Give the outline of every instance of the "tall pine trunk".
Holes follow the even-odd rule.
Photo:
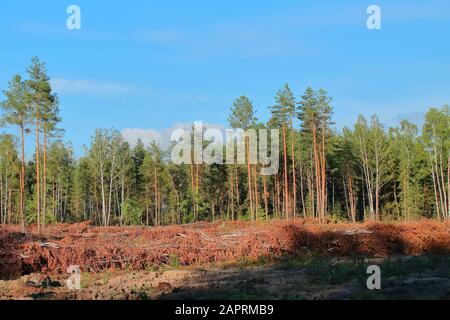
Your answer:
[[[157,177],[157,173],[156,166],[154,166],[154,189],[155,207],[155,225],[158,226],[158,190]]]
[[[313,146],[315,170],[315,177],[316,195],[317,199],[316,200],[316,209],[317,215],[319,219],[319,222],[322,223],[322,201],[321,197],[322,193],[321,189],[321,172],[320,165],[321,161],[319,155],[317,144],[316,128],[314,125],[312,130],[313,136]]]
[[[254,205],[255,213],[255,217],[256,221],[258,218],[259,204],[258,185],[257,171],[257,167],[256,163],[253,167],[254,175],[254,193],[255,207]]]
[[[283,126],[283,145],[284,165],[284,188],[285,210],[285,216],[287,220],[289,217],[289,212],[290,208],[289,201],[289,194],[288,177],[287,156],[286,135],[286,127],[284,123]]]
[[[238,174],[237,165],[235,165],[235,175],[236,193],[237,209],[237,213],[240,213],[240,202],[239,185],[239,178]]]
[[[322,171],[321,173],[322,177],[321,185],[322,189],[322,196],[321,194],[322,200],[321,208],[322,210],[322,220],[325,221],[325,216],[327,209],[327,197],[326,184],[327,186],[326,179],[326,165],[325,144],[325,130],[323,127],[322,132],[322,157],[321,161],[322,161],[321,167]]]
[[[24,214],[25,208],[25,191],[24,193],[25,187],[25,171],[24,146],[25,142],[24,141],[24,127],[23,122],[20,127],[21,131],[21,164],[20,185],[20,222],[22,230],[26,229],[25,228]]]
[[[47,134],[45,126],[44,125],[43,130],[44,147],[43,154],[43,189],[42,208],[43,212],[42,217],[42,228],[45,228],[46,220],[46,199],[47,195],[46,182],[46,173],[47,153]]]
[[[196,205],[195,188],[195,175],[194,170],[193,163],[192,160],[190,165],[191,177],[191,187],[192,199],[193,209],[194,221],[196,221]]]
[[[304,180],[303,171],[303,164],[301,154],[300,157],[300,186],[302,209],[303,216],[306,220],[306,211],[304,193],[304,183],[303,178]]]
[[[254,213],[253,204],[252,187],[251,168],[250,159],[249,140],[248,136],[246,136],[245,139],[245,143],[247,158],[247,164],[248,184],[248,190],[249,206],[250,212],[249,210],[249,215],[253,221],[254,219]]]
[[[293,215],[294,219],[296,218],[297,210],[297,195],[296,176],[296,172],[294,146],[294,135],[292,125],[292,120],[291,122],[291,143],[292,163],[292,169],[293,189]]]
[[[266,177],[267,176],[263,175],[263,186],[264,198],[265,212],[266,220],[268,220],[268,197],[266,185]]]
[[[41,212],[40,203],[40,174],[39,170],[40,166],[39,159],[39,152],[40,146],[39,139],[40,141],[39,134],[39,121],[38,106],[36,102],[35,106],[36,118],[36,206],[37,220],[38,232],[39,234],[41,230],[40,219],[40,210]]]

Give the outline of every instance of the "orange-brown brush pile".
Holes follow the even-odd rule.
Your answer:
[[[396,254],[418,254],[434,252],[450,252],[450,224],[428,220],[406,223],[396,223],[334,224],[322,225],[306,223],[302,220],[290,221],[215,223],[200,223],[182,226],[154,227],[95,227],[87,223],[71,225],[50,225],[41,236],[32,231],[23,234],[17,226],[0,226],[0,278],[9,278],[32,272],[64,272],[69,265],[79,265],[83,271],[100,271],[107,268],[122,269],[143,269],[172,264],[190,265],[239,261],[243,259],[253,260],[262,257],[278,258],[283,256],[313,253],[341,256],[386,256]]]

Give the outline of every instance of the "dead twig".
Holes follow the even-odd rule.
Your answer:
[[[246,236],[246,234],[241,232],[239,233],[235,233],[226,235],[222,235],[222,238],[237,237],[238,237]]]
[[[0,250],[1,253],[8,254],[13,254],[18,256],[23,259],[28,258],[30,257],[28,256],[23,254],[17,251],[8,251]]]
[[[209,236],[204,233],[205,232],[199,231],[200,235],[202,235],[202,237],[209,241],[213,241],[212,242],[215,240],[213,239]]]
[[[177,236],[183,237],[191,239],[192,238],[188,236],[181,233],[177,233]]]
[[[362,229],[353,229],[349,230],[345,230],[343,233],[343,234],[348,235],[366,234],[372,234],[373,232],[368,230]]]
[[[49,242],[39,242],[38,244],[42,247],[47,247],[59,249],[61,247],[56,244]]]

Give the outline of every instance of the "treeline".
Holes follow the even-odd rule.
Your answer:
[[[40,230],[52,222],[73,222],[89,220],[98,225],[161,225],[187,223],[203,220],[252,220],[278,218],[290,219],[309,218],[323,223],[331,221],[410,220],[425,217],[443,220],[450,218],[450,107],[430,108],[425,117],[424,127],[420,128],[405,120],[393,128],[385,128],[375,114],[369,119],[360,116],[353,127],[335,131],[332,120],[332,100],[325,90],[308,88],[296,97],[287,84],[276,93],[270,119],[266,123],[257,119],[251,100],[244,96],[238,97],[230,108],[228,122],[232,128],[248,129],[275,128],[280,129],[280,168],[277,175],[260,176],[260,166],[248,163],[227,165],[211,164],[174,165],[170,159],[171,147],[163,149],[155,142],[145,147],[140,140],[133,149],[115,129],[97,129],[83,157],[75,159],[71,146],[62,140],[63,130],[57,127],[60,122],[58,96],[52,91],[44,64],[35,57],[27,70],[27,79],[15,74],[4,93],[5,99],[1,104],[3,125],[17,128],[18,135],[0,134],[0,220],[2,224],[36,224]],[[26,161],[24,153],[25,134],[32,134],[35,138],[35,155]]]

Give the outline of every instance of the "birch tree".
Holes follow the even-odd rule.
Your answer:
[[[429,156],[428,160],[433,186],[435,197],[435,209],[437,216],[441,219],[450,219],[450,198],[449,200],[450,193],[450,106],[445,106],[440,109],[432,108],[427,112],[422,136]]]

